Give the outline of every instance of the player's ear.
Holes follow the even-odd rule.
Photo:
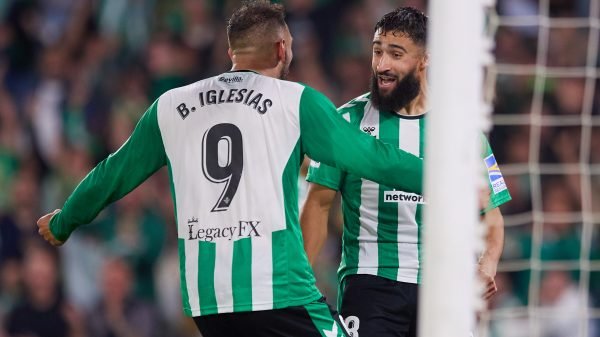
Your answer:
[[[425,51],[419,63],[419,70],[421,71],[425,71],[429,65],[429,54],[426,52]]]
[[[277,55],[278,61],[285,62],[286,58],[286,43],[284,39],[282,39],[278,41],[277,40],[276,45]]]
[[[233,59],[233,52],[231,48],[228,48],[228,52],[227,50],[228,56],[231,58],[229,59]]]

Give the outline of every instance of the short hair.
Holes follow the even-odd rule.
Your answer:
[[[230,47],[246,47],[259,44],[267,37],[273,36],[282,28],[286,27],[284,6],[277,4],[273,4],[268,1],[261,0],[244,2],[241,7],[236,10],[229,19],[227,27],[227,34]]]
[[[405,34],[416,44],[422,46],[426,46],[427,36],[427,25],[428,17],[423,12],[411,7],[401,7],[384,15],[377,23],[374,30],[383,34],[390,32],[397,32]]]

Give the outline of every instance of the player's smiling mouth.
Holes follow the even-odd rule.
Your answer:
[[[390,88],[394,86],[397,80],[397,77],[393,76],[379,75],[377,76],[378,80],[378,86],[381,88]]]

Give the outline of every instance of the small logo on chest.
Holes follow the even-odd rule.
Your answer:
[[[377,128],[374,126],[363,126],[361,129],[361,130],[369,135],[374,136],[378,135],[377,134]]]

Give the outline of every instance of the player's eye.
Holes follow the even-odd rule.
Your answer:
[[[402,53],[393,53],[393,57],[397,59],[401,58],[403,55]]]
[[[382,51],[377,49],[375,49],[374,51],[373,49],[373,53],[378,56],[382,55]]]

